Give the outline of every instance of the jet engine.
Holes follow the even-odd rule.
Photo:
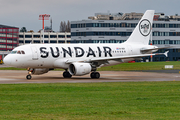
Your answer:
[[[50,70],[47,68],[34,68],[36,69],[30,68],[29,70],[29,74],[39,75],[42,74],[46,73]]]
[[[69,73],[72,75],[80,76],[85,75],[90,73],[92,69],[91,65],[88,63],[72,63],[71,65],[70,63],[69,69]]]

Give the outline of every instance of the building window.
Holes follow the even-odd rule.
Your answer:
[[[50,38],[57,38],[57,35],[50,35]]]
[[[18,37],[18,34],[17,33],[13,33],[13,37]]]
[[[45,40],[44,43],[49,43],[49,41]]]
[[[26,40],[25,43],[31,43],[31,40]]]
[[[19,35],[19,38],[23,38],[24,36],[23,35]]]
[[[18,32],[18,29],[13,29],[14,32]]]
[[[67,38],[71,38],[71,35],[67,35]]]
[[[58,35],[58,38],[65,38],[65,35]]]
[[[24,43],[24,41],[23,40],[19,40],[19,43]]]
[[[49,36],[48,35],[44,35],[44,38],[49,38]],[[43,37],[43,36],[42,35],[42,37]]]
[[[165,36],[169,36],[169,32],[165,32]]]
[[[25,35],[25,38],[32,38],[32,35]]]
[[[51,40],[50,43],[57,43],[57,41],[55,41]]]
[[[34,43],[40,43],[40,41],[38,40],[34,40]]]
[[[169,44],[169,40],[165,40],[165,44]]]
[[[32,37],[36,38],[40,38],[40,35],[35,35]]]

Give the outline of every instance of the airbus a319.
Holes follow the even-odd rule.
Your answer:
[[[100,78],[100,73],[96,71],[98,67],[114,65],[127,62],[147,56],[155,55],[159,55],[163,54],[167,56],[168,52],[164,53],[153,53],[160,49],[156,46],[152,45],[148,45],[149,43],[150,34],[152,29],[152,25],[154,13],[154,10],[147,10],[139,22],[130,36],[126,42],[122,43],[90,44],[29,44],[20,46],[13,49],[11,53],[7,55],[4,59],[4,64],[12,66],[22,68],[27,68],[28,72],[27,79],[31,79],[33,77],[30,75],[37,75],[46,73],[51,70],[57,68],[64,69],[63,78],[70,78],[73,76],[80,76],[85,75],[91,73],[90,76],[92,78]]]

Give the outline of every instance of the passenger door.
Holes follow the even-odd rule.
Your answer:
[[[32,60],[38,60],[38,52],[36,47],[34,46],[31,47],[32,53]]]

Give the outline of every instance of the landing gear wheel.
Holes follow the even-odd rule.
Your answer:
[[[27,79],[29,80],[33,77],[31,75],[27,75],[26,78]]]
[[[64,71],[66,72],[63,72],[63,77],[66,78],[71,78],[72,76],[68,71]]]
[[[100,73],[98,72],[92,72],[90,75],[92,79],[96,79],[94,78],[99,79],[100,77]]]
[[[93,74],[96,72],[92,72],[90,75],[91,78],[94,78],[95,75]]]

